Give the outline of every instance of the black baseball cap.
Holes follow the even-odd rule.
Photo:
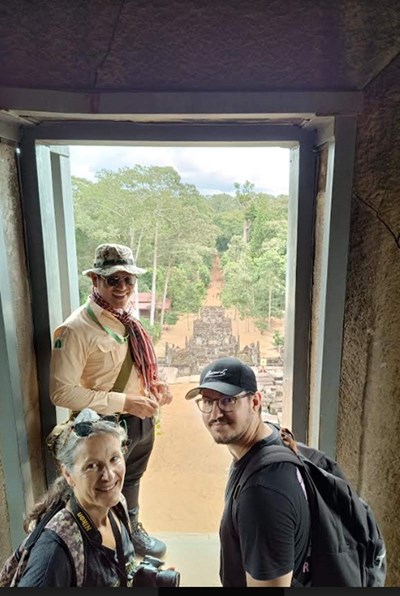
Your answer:
[[[200,376],[200,385],[187,393],[185,399],[191,399],[197,396],[202,389],[209,389],[231,396],[236,395],[244,391],[255,393],[257,390],[256,376],[251,367],[247,365],[238,359],[231,357],[226,357],[214,361],[203,369]]]

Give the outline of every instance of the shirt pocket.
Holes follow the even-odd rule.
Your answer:
[[[95,359],[97,355],[99,362],[103,362],[105,366],[113,366],[119,364],[121,359],[120,346],[116,341],[111,338],[105,338],[97,341],[97,354],[95,355]]]

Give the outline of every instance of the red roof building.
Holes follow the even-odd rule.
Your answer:
[[[151,305],[151,301],[152,293],[150,292],[138,293],[139,307],[140,314],[145,316],[150,315]],[[171,308],[171,301],[168,297],[164,302],[164,309],[167,313]],[[162,306],[162,302],[160,299],[156,304],[156,310],[161,312]]]

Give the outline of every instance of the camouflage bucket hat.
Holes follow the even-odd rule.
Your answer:
[[[88,275],[92,273],[103,276],[109,276],[121,271],[135,275],[140,275],[146,272],[147,270],[137,267],[132,251],[129,247],[116,244],[102,244],[97,247],[95,251],[95,255],[93,267],[82,272],[83,275]]]

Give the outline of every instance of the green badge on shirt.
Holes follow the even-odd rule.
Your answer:
[[[53,345],[54,349],[63,349],[64,347],[67,330],[65,327],[61,327],[55,331],[54,337],[54,341]]]

